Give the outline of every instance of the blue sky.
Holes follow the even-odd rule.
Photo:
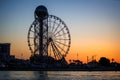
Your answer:
[[[37,6],[41,5],[45,5],[48,9],[49,14],[51,14],[60,17],[67,25],[70,31],[72,40],[71,49],[72,52],[69,54],[73,55],[75,55],[71,53],[74,51],[75,53],[80,52],[81,49],[86,48],[92,47],[92,45],[95,44],[93,47],[97,46],[103,46],[109,44],[108,46],[116,46],[118,49],[118,47],[120,44],[120,1],[118,0],[0,0],[0,42],[8,42],[12,43],[12,52],[10,53],[14,54],[18,53],[19,55],[16,56],[20,56],[20,53],[19,53],[22,49],[23,53],[28,53],[29,55],[29,51],[25,51],[28,49],[27,44],[27,36],[28,30],[30,26],[34,20],[34,11]],[[23,44],[26,47],[21,49],[17,47],[19,45],[20,48]],[[91,55],[93,54],[88,54],[86,51],[86,55]],[[117,53],[115,56],[116,56],[119,54]],[[80,55],[83,55],[81,52]],[[78,42],[79,44],[79,45],[77,44]],[[109,48],[111,49],[113,47]],[[73,49],[76,48],[78,49]]]

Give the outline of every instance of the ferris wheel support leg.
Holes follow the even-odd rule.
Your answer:
[[[40,22],[39,31],[39,37],[40,35],[39,40],[39,55],[42,56],[43,56],[43,20],[38,21]]]

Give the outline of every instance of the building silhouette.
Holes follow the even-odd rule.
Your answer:
[[[10,54],[10,45],[12,44],[8,43],[0,43],[0,60],[3,61],[7,61],[8,58],[9,60]]]

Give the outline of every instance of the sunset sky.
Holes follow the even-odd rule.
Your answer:
[[[77,53],[78,55],[78,59],[84,62],[85,63],[88,55],[90,59],[93,55],[96,55],[96,58],[98,61],[101,56],[104,56],[110,59],[114,58],[116,62],[120,62],[120,1],[118,0],[0,0],[0,43],[11,43],[11,54],[18,58],[21,58],[21,54],[23,54],[22,58],[27,59],[28,59],[31,54],[28,47],[27,40],[27,36],[28,30],[30,26],[34,20],[34,12],[36,7],[40,5],[44,5],[47,7],[49,14],[51,14],[60,17],[67,25],[70,31],[71,37],[71,47],[69,53],[66,57],[67,60],[72,59],[77,59]]]

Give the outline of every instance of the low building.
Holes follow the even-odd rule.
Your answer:
[[[10,43],[0,43],[0,60],[3,61],[8,61],[10,56]]]

